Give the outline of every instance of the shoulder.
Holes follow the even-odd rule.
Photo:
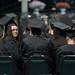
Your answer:
[[[75,45],[64,45],[59,47],[61,49],[70,49],[75,48]]]
[[[15,43],[11,37],[6,37],[4,40],[4,44],[10,45]]]
[[[75,45],[66,45],[59,47],[58,50],[67,51],[75,51]]]
[[[11,39],[11,38],[7,36],[8,37],[5,37],[4,41],[10,41]]]

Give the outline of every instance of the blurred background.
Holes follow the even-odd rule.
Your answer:
[[[5,13],[16,12],[14,13],[20,14],[21,12],[21,0],[0,0],[0,15],[7,14]],[[49,12],[50,12],[50,9],[55,6],[57,2],[59,2],[63,1],[64,3],[64,1],[69,3],[71,5],[71,9],[70,10],[74,11],[75,7],[75,0],[39,0],[41,1],[47,4],[46,5],[46,6],[44,10],[42,11]],[[29,0],[28,3],[32,1],[33,0]],[[31,12],[30,8],[28,11]]]

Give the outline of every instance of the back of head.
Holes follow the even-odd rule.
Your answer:
[[[33,19],[29,19],[29,26],[28,26],[30,29],[33,35],[41,35],[42,30],[44,25],[43,26],[43,22],[39,19],[35,18],[31,18]]]
[[[34,35],[41,35],[41,29],[37,28],[31,28],[33,36]]]

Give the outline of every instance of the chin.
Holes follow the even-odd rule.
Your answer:
[[[15,38],[19,36],[17,35],[12,36]]]

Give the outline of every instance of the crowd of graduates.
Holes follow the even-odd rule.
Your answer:
[[[45,13],[40,13],[39,11],[44,9],[45,5],[45,4],[39,1],[35,0],[33,1],[35,2],[31,2],[29,6],[30,6],[31,9],[35,9],[34,10],[32,14],[26,13],[25,13],[22,15],[8,14],[4,16],[0,19],[0,58],[6,56],[12,56],[12,57],[16,63],[17,70],[15,74],[14,72],[14,75],[48,75],[62,75],[59,67],[61,62],[60,60],[63,55],[69,55],[67,54],[73,55],[75,52],[75,18],[74,19],[75,15],[74,13],[66,13],[66,8],[70,8],[71,7],[67,4],[64,6],[63,2],[62,4],[55,5],[58,7],[61,5],[62,5],[59,13],[57,13],[55,8],[53,8],[53,13],[51,13],[48,15]],[[38,56],[41,62],[45,64],[42,66],[41,67],[42,63],[39,67],[38,63],[37,63],[35,67],[30,65],[30,61],[32,63],[35,61],[32,61],[35,57],[37,61],[34,63],[38,62],[38,58]],[[40,2],[39,6],[38,3],[38,2]],[[62,55],[62,56],[59,55],[63,54]],[[44,62],[47,61],[47,63]],[[35,3],[36,1],[36,5]],[[37,66],[38,64],[38,68]],[[65,7],[62,7],[63,6]],[[42,59],[43,58],[45,59]],[[42,61],[43,60],[45,61]]]
[[[74,23],[72,21],[72,17],[71,19],[68,15],[72,15],[70,14],[66,15],[56,14],[54,12],[54,15],[53,13],[49,19],[49,16],[45,15],[38,16],[34,15],[30,15],[26,14],[20,17],[19,21],[17,20],[19,19],[17,19],[10,15],[10,14],[5,16],[0,19],[0,56],[12,56],[15,61],[16,61],[16,65],[18,70],[18,74],[23,75],[21,74],[26,75],[27,71],[26,73],[26,64],[29,63],[25,61],[28,60],[29,60],[30,57],[35,54],[43,55],[47,58],[48,62],[49,70],[49,74],[55,74],[53,75],[60,73],[55,69],[58,67],[56,61],[57,51],[62,51],[60,52],[64,51],[65,53],[66,49],[68,51],[72,51],[74,54],[75,45],[74,47],[75,43],[75,36]]]

